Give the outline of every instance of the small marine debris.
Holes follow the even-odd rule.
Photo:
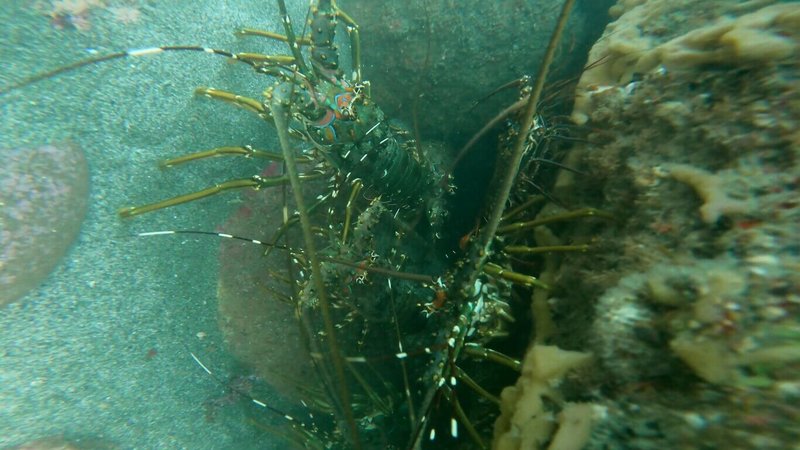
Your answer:
[[[34,7],[44,15],[50,17],[51,23],[56,29],[72,29],[80,31],[89,31],[92,27],[92,20],[98,11],[105,10],[109,13],[113,22],[128,25],[138,22],[141,16],[141,9],[130,0],[108,3],[102,0],[53,0],[48,2],[44,1],[36,3]]]
[[[56,0],[50,2],[49,8],[43,5],[41,7],[46,9],[47,14],[50,16],[52,25],[58,29],[74,28],[80,31],[87,31],[91,29],[90,14],[92,9],[105,7],[105,3],[101,0]]]

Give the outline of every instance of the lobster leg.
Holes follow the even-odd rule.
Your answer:
[[[467,343],[464,348],[464,354],[475,358],[479,358],[485,360],[489,360],[508,367],[517,372],[521,372],[522,365],[520,361],[495,350],[472,343]]]
[[[195,94],[200,95],[215,100],[219,100],[233,105],[254,113],[266,121],[272,122],[272,117],[267,108],[264,104],[252,98],[243,96],[227,91],[211,88],[199,87],[195,89]],[[289,131],[291,136],[300,139],[306,138],[303,133],[291,127]],[[251,156],[260,156],[254,154]]]
[[[231,180],[194,192],[174,197],[160,201],[140,206],[127,207],[123,208],[118,211],[119,216],[126,218],[182,204],[212,196],[225,191],[246,188],[259,189],[267,187],[278,186],[287,184],[290,181],[286,175],[271,177],[262,177],[257,175],[250,178]],[[314,173],[309,175],[304,174],[298,177],[304,180],[319,178],[322,174]]]
[[[496,230],[497,234],[505,234],[535,228],[545,224],[578,218],[587,217],[598,217],[610,220],[616,219],[613,215],[607,212],[593,208],[584,208],[579,210],[570,211],[543,218],[538,218],[530,221],[513,223],[499,226]]]
[[[463,425],[473,442],[481,449],[485,449],[487,448],[480,435],[474,427],[461,406],[455,391],[449,387],[444,387],[445,396],[451,401],[457,420]],[[451,422],[451,437],[456,438],[458,437],[458,429],[456,419],[452,417]]]
[[[549,289],[548,286],[532,276],[508,270],[494,263],[487,262],[482,269],[484,273],[493,277],[503,279],[522,286],[529,287],[537,287],[545,289]]]
[[[355,20],[342,10],[331,0],[321,0],[312,11],[312,36],[293,37],[293,42],[300,46],[312,46],[326,50],[318,52],[315,57],[312,51],[312,59],[317,59],[319,63],[330,60],[328,58],[336,58],[336,50],[333,46],[333,36],[336,23],[336,19],[341,20],[344,24],[350,40],[353,64],[352,81],[356,83],[361,82],[361,53],[359,28]],[[242,28],[234,33],[239,36],[254,36],[277,40],[285,42],[290,42],[289,34],[281,34],[269,31],[251,28]],[[239,58],[245,59],[245,54],[238,54]],[[287,64],[294,63],[296,55]],[[258,62],[258,57],[252,57],[253,61]],[[267,58],[276,58],[271,55]]]
[[[460,367],[456,367],[456,376],[458,380],[469,387],[478,394],[500,407],[501,403],[500,399],[496,396],[490,393],[483,388],[462,369]]]
[[[296,213],[289,218],[288,207],[284,204],[284,222],[277,230],[274,234],[270,242],[276,242],[283,237],[290,227],[295,225],[300,221]],[[317,202],[307,208],[308,212],[311,213],[324,204],[329,198],[329,193],[328,195],[324,195],[317,199]],[[269,254],[272,249],[268,248],[265,253],[265,256]]]
[[[288,36],[277,33],[269,31],[251,28],[243,28],[234,32],[238,36],[255,36],[267,38],[277,40],[284,42],[288,42]],[[303,46],[310,45],[311,41],[309,37],[305,36],[306,37],[296,38],[295,42],[299,45]]]
[[[204,87],[199,87],[195,89],[195,94],[204,96],[208,98],[224,101],[254,113],[265,119],[269,117],[268,113],[261,102],[257,100],[227,91]]]
[[[576,244],[572,245],[563,245],[541,246],[532,247],[526,246],[507,246],[503,248],[503,252],[510,254],[526,254],[526,255],[557,252],[585,252],[592,248],[592,246],[588,244]]]
[[[295,60],[293,56],[283,55],[271,55],[256,53],[243,52],[241,53],[237,53],[237,58],[241,60],[246,60],[252,62],[257,66],[276,65],[281,65],[286,66],[294,64]]]
[[[345,214],[345,220],[344,227],[342,233],[342,244],[346,244],[348,236],[352,218],[352,214],[354,207],[353,203],[355,199],[360,192],[363,186],[363,184],[361,180],[357,178],[351,184],[351,192],[346,205]]]

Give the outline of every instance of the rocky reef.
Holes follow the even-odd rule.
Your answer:
[[[361,30],[365,77],[372,82],[376,102],[393,118],[405,121],[427,139],[436,139],[463,143],[495,115],[516,92],[492,96],[487,95],[503,85],[524,75],[534,76],[546,47],[562,2],[501,0],[489,2],[479,0],[383,2],[348,0],[340,2],[340,6],[357,19]],[[607,19],[604,9],[613,4],[613,0],[578,1],[570,21],[570,31],[559,54],[559,62],[554,68],[557,77],[568,78],[578,74],[588,49]]]
[[[586,142],[574,146],[566,161],[583,174],[562,172],[552,194],[570,208],[597,207],[616,218],[600,225],[588,219],[549,225],[562,243],[591,243],[591,251],[566,254],[546,274],[555,287],[547,299],[552,329],[545,341],[564,349],[593,353],[594,361],[572,376],[544,406],[550,416],[550,436],[534,444],[501,448],[558,448],[558,413],[566,414],[571,401],[594,405],[592,419],[601,421],[577,448],[698,448],[785,449],[800,440],[798,397],[800,393],[800,324],[800,247],[800,164],[800,93],[797,88],[800,8],[799,2],[621,0],[610,12],[616,18],[590,52],[590,63],[577,88],[573,121],[586,127]],[[539,214],[541,218],[563,209],[551,204]],[[497,426],[520,412],[506,409]],[[519,426],[518,436],[526,435],[525,426]]]

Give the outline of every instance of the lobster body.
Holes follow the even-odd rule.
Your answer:
[[[369,83],[361,81],[358,59],[358,43],[354,47],[354,67],[352,80],[347,80],[339,65],[337,47],[333,44],[337,23],[337,11],[331,1],[322,1],[312,10],[310,61],[310,71],[298,51],[295,55],[296,64],[292,73],[282,72],[281,80],[265,92],[265,108],[274,112],[278,105],[288,110],[294,123],[293,127],[301,131],[346,180],[360,180],[363,185],[375,191],[382,199],[403,209],[414,210],[421,206],[429,206],[441,193],[435,181],[437,177],[434,167],[414,150],[414,142],[408,138],[408,132],[390,124],[384,113],[369,97]],[[349,24],[347,30],[351,33],[357,32],[355,24]]]

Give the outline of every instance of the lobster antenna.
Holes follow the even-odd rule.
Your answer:
[[[306,208],[295,160],[285,161],[286,169],[294,195],[307,256],[309,260],[313,279],[322,316],[330,354],[334,366],[335,378],[341,398],[340,405],[348,425],[355,448],[361,448],[358,438],[358,431],[350,404],[350,393],[346,384],[343,360],[339,348],[331,315],[330,306],[325,289],[324,281],[319,258],[316,252],[309,214]],[[273,115],[276,125],[278,137],[285,156],[292,157],[292,150],[289,142],[287,112],[279,102],[273,102],[272,107]],[[283,0],[278,1],[283,4]]]
[[[186,350],[197,365],[218,384],[234,392],[238,395],[247,399],[255,405],[269,411],[275,415],[283,418],[294,426],[298,426],[306,430],[311,430],[312,426],[294,417],[264,401],[258,399],[241,389],[234,386],[230,386],[226,383],[217,375],[213,372],[184,344]]]
[[[427,285],[432,285],[436,283],[435,277],[429,275],[417,273],[403,272],[382,267],[367,266],[340,258],[319,256],[320,261],[326,262],[367,272],[383,276],[390,279],[394,278],[423,283]],[[144,237],[174,235],[202,235],[242,241],[270,248],[282,250],[292,253],[297,249],[288,246],[230,234],[219,232],[196,230],[163,230],[159,231],[140,232],[134,235],[136,237]]]
[[[225,57],[248,65],[259,71],[259,59],[252,59],[253,55],[245,53],[235,53],[225,50],[195,45],[165,45],[146,48],[130,49],[83,59],[67,65],[33,75],[6,86],[0,87],[0,96],[46,79],[52,78],[62,74],[71,72],[84,67],[120,59],[147,56],[168,52],[201,52]],[[296,38],[292,33],[292,37],[252,29],[244,28],[235,34],[245,36],[256,35],[293,43],[292,48],[295,61],[299,66],[304,74],[308,72],[304,65],[302,58],[298,59],[299,45],[309,45],[308,37]],[[288,61],[276,58],[272,61],[280,64]]]
[[[548,71],[551,64],[571,10],[576,0],[565,0],[559,17],[547,48],[527,103],[521,128],[517,138],[505,172],[499,180],[499,184],[487,225],[484,228],[478,258],[478,265],[482,266],[488,257],[491,244],[494,238],[501,219],[521,162],[524,155],[525,144],[537,111],[537,106],[541,97]]]
[[[344,364],[336,337],[335,329],[331,315],[331,309],[325,288],[319,257],[316,251],[310,218],[306,207],[297,167],[289,139],[289,112],[284,103],[288,103],[292,97],[291,93],[280,92],[283,86],[277,86],[271,101],[271,107],[280,144],[285,158],[290,158],[285,163],[287,173],[294,196],[306,251],[309,261],[324,325],[330,356],[334,369],[334,379],[338,388],[340,399],[338,403],[342,411],[350,433],[352,445],[356,450],[361,448],[358,430],[350,402],[350,393],[346,383]],[[306,67],[294,38],[292,27],[284,0],[277,0],[289,44],[301,70]]]
[[[158,54],[165,52],[180,52],[184,51],[199,52],[221,56],[249,65],[255,69],[258,67],[256,62],[246,58],[244,54],[241,55],[224,50],[194,45],[169,45],[153,47],[127,50],[84,59],[68,65],[37,74],[6,86],[0,88],[0,96],[43,80],[47,79],[88,66],[110,61],[132,57],[137,57],[148,56]]]
[[[472,147],[477,143],[479,139],[486,135],[490,130],[503,120],[520,110],[524,105],[524,99],[517,101],[503,110],[494,117],[478,132],[460,149],[453,161],[449,166],[443,179],[443,183],[452,175],[458,165]]]

